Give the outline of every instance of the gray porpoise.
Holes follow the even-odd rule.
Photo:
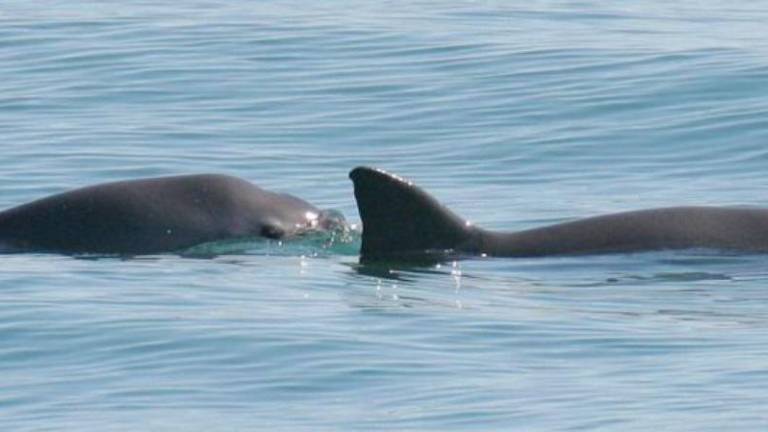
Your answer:
[[[6,252],[35,251],[70,253],[141,254],[175,251],[211,241],[248,237],[285,238],[309,231],[329,229],[344,221],[335,213],[325,212],[294,196],[266,191],[241,178],[214,174],[201,174],[122,181],[86,187],[51,196],[0,212],[0,240]]]
[[[749,252],[768,252],[768,210],[748,208],[704,207],[674,207],[634,211],[599,216],[517,232],[494,232],[473,226],[409,181],[381,170],[359,166],[350,172],[363,225],[361,260],[366,261],[419,258],[452,255],[482,255],[505,257],[533,257],[538,256],[637,252],[670,249],[705,248]]]

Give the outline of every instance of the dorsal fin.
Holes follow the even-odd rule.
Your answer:
[[[460,247],[466,251],[473,238],[474,231],[466,221],[442,205],[434,198],[410,182],[382,170],[366,167],[359,167],[352,170],[349,175],[354,184],[355,197],[363,225],[361,259],[368,260],[416,257],[420,255],[449,252]]]

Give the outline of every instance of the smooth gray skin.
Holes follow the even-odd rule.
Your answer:
[[[361,259],[367,261],[416,258],[448,254],[520,257],[648,251],[670,249],[705,248],[750,252],[768,252],[768,210],[747,208],[701,207],[675,207],[635,211],[599,216],[517,232],[494,232],[473,226],[446,208],[425,192],[408,181],[384,171],[365,167],[358,167],[350,172],[363,225]]]
[[[226,175],[202,174],[123,181],[86,187],[55,195],[0,212],[0,241],[7,251],[37,251],[75,253],[142,254],[175,251],[206,242],[243,237],[255,237],[280,238],[293,236],[309,230],[324,229],[328,227],[319,209],[294,196],[266,191],[242,179]]]

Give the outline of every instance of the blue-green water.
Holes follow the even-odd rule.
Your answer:
[[[220,172],[243,176],[266,188],[291,193],[359,220],[346,172],[358,164],[378,166],[411,178],[465,217],[484,227],[513,230],[607,212],[678,204],[766,205],[768,146],[768,8],[758,2],[682,1],[678,2],[326,1],[222,2],[10,1],[0,4],[0,209],[77,186],[118,179],[193,172]],[[6,431],[463,430],[763,431],[768,425],[768,258],[697,251],[569,258],[467,260],[434,268],[360,268],[353,247],[328,250],[311,243],[254,245],[212,258],[167,255],[124,259],[81,259],[52,255],[3,255],[0,277],[0,427]]]

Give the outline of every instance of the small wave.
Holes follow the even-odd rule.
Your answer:
[[[254,237],[208,242],[188,248],[180,252],[181,256],[194,257],[214,257],[222,255],[239,255],[292,256],[303,256],[320,257],[336,255],[357,255],[360,247],[360,233],[356,230],[345,227],[341,229],[324,232],[312,232],[289,240],[272,240]]]

